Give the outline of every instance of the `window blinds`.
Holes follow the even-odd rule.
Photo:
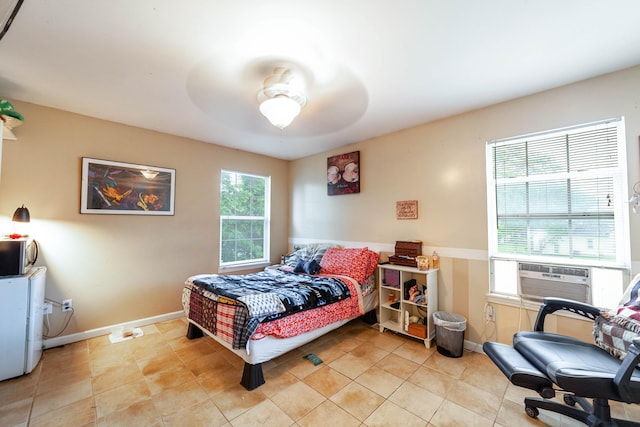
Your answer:
[[[616,261],[616,206],[613,195],[622,193],[618,190],[621,166],[619,147],[621,120],[614,120],[551,133],[535,135],[490,143],[492,171],[496,221],[495,250],[497,255],[515,256],[552,257],[581,260]]]

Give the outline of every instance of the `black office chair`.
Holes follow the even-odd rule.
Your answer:
[[[513,384],[536,391],[543,398],[525,398],[525,412],[534,419],[539,415],[539,409],[548,410],[562,414],[591,426],[640,426],[639,422],[611,418],[609,400],[630,403],[640,403],[640,337],[634,338],[623,361],[596,345],[566,336],[544,332],[544,322],[547,315],[559,310],[566,310],[594,320],[600,313],[599,309],[590,305],[558,298],[545,298],[537,317],[533,331],[518,332],[514,335],[513,346],[492,342],[484,343],[483,350]],[[551,400],[557,391],[563,392],[563,403]],[[586,399],[594,399],[592,404]]]

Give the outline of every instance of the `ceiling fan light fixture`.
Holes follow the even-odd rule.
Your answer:
[[[284,95],[280,95],[273,98],[267,99],[260,104],[260,112],[276,127],[282,130],[289,125],[297,117],[301,110],[300,105],[294,100]]]
[[[276,68],[273,74],[264,80],[264,87],[258,93],[258,99],[260,103],[260,111],[273,125],[282,130],[290,124],[297,117],[307,101],[304,91],[303,79],[295,73],[288,69],[284,68]]]

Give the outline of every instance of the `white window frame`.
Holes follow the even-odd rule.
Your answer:
[[[219,188],[220,200],[220,223],[219,266],[219,271],[231,271],[265,266],[270,264],[270,225],[271,177],[231,170],[222,169],[220,175],[220,184]],[[222,215],[222,177],[226,172],[243,176],[260,178],[265,180],[265,197],[264,216],[248,216]],[[228,262],[224,262],[222,258],[223,254],[223,222],[230,219],[263,220],[264,222],[263,237],[263,257],[249,260]]]
[[[592,303],[601,307],[610,306],[619,299],[630,275],[630,247],[628,194],[627,177],[626,141],[624,117],[559,129],[486,142],[487,199],[489,264],[490,277],[490,297],[500,296],[512,301],[519,300],[517,285],[518,281],[517,268],[500,266],[514,265],[512,262],[523,261],[565,265],[587,266],[592,268],[592,279],[604,276],[600,273],[608,270],[619,272],[620,282],[612,285],[601,283],[591,283]],[[613,122],[617,123],[618,153],[618,168],[605,170],[600,176],[612,176],[614,184],[613,198],[614,208],[614,223],[616,238],[616,261],[574,259],[562,257],[504,254],[498,253],[498,224],[496,186],[492,153],[493,147],[498,145],[511,144],[569,134],[608,125]],[[596,176],[601,172],[593,172],[591,176]],[[504,283],[513,283],[506,287]],[[501,274],[507,277],[497,277]]]

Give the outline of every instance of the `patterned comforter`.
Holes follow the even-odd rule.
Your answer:
[[[317,275],[313,276],[274,269],[268,269],[262,272],[246,275],[220,276],[216,275],[200,275],[189,278],[185,284],[182,301],[185,312],[190,319],[211,333],[231,344],[234,349],[245,348],[249,339],[259,339],[267,335],[273,335],[282,338],[293,336],[316,329],[336,321],[356,317],[363,314],[361,290],[359,284],[349,277],[332,275]]]
[[[596,340],[596,344],[608,351],[614,356],[624,359],[634,338],[640,335],[640,274],[637,274],[626,289],[618,307],[601,313],[596,319],[594,326],[594,335]]]

